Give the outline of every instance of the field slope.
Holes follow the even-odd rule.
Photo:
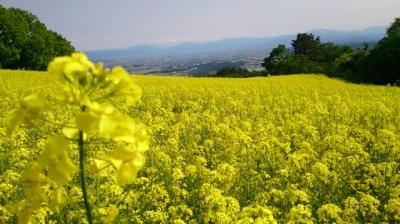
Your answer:
[[[124,199],[120,206],[119,220],[123,222],[142,223],[250,223],[258,218],[264,223],[277,221],[281,223],[331,223],[400,222],[400,89],[396,87],[370,86],[350,84],[318,75],[293,75],[275,77],[240,79],[137,76],[136,80],[144,92],[141,102],[128,110],[131,115],[145,123],[148,127],[152,140],[146,165],[129,195],[121,195],[121,189],[110,179],[104,178],[91,190],[92,194],[101,192],[101,200],[96,201],[95,216],[104,216],[109,204]],[[15,221],[6,210],[5,206],[21,198],[21,190],[18,186],[19,173],[43,148],[43,142],[48,134],[58,132],[71,116],[52,104],[50,110],[45,112],[38,128],[34,130],[20,129],[12,139],[5,138],[5,128],[0,128],[0,222]],[[21,97],[34,92],[44,94],[52,103],[60,87],[56,78],[45,72],[14,71],[0,70],[0,124],[4,125],[6,113],[13,108]],[[60,212],[60,217],[67,222],[79,222],[84,211],[75,210],[79,205],[79,187],[72,186],[68,207]],[[51,209],[43,209],[36,215],[37,220],[57,219],[57,215],[52,215]],[[102,150],[100,145],[95,145],[93,150]]]

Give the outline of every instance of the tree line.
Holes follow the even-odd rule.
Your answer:
[[[299,33],[289,48],[284,45],[279,45],[273,49],[268,56],[264,58],[262,65],[265,69],[263,72],[251,72],[245,69],[231,68],[224,68],[218,71],[214,76],[231,77],[244,77],[291,74],[323,73],[331,77],[340,78],[354,82],[380,84],[400,84],[400,18],[396,18],[388,29],[385,37],[377,43],[374,47],[370,48],[367,43],[363,43],[360,47],[356,48],[345,45],[339,45],[332,43],[322,43],[319,37],[314,36],[312,33]]]
[[[44,70],[52,59],[57,56],[68,55],[75,51],[74,47],[61,35],[48,29],[37,17],[29,12],[16,8],[6,8],[0,5],[0,68],[13,69]]]

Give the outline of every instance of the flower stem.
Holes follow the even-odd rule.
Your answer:
[[[84,169],[85,161],[84,141],[83,138],[83,132],[81,129],[79,132],[79,138],[78,142],[79,148],[80,171],[80,178],[81,186],[84,202],[85,207],[88,221],[89,224],[93,224],[93,220],[90,203],[89,203],[86,185],[85,168]],[[82,107],[82,111],[86,110],[84,109],[86,108]]]

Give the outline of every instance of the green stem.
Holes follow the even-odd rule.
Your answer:
[[[86,183],[85,170],[84,166],[85,164],[85,154],[84,147],[83,132],[81,129],[79,132],[79,138],[78,142],[79,148],[80,171],[81,188],[82,190],[84,202],[85,207],[88,221],[89,224],[93,224],[93,219],[92,215],[91,208],[88,198]],[[84,109],[86,108],[82,107],[82,111],[86,110]]]

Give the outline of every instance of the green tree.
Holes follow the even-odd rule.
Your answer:
[[[369,53],[368,48],[368,47],[365,43],[363,46],[357,49],[349,51],[344,52],[339,56],[337,57],[333,63],[334,64],[333,71],[334,74],[330,76],[340,77],[347,80],[355,82],[365,82],[365,77],[362,76],[360,72],[359,72],[364,65],[363,66],[363,61],[368,53]]]
[[[359,67],[356,69],[359,75],[363,77],[363,81],[377,84],[396,83],[400,83],[400,18],[397,18],[388,29],[387,34],[362,60]]]
[[[327,42],[329,43],[324,43],[320,45],[320,53],[318,62],[323,66],[323,73],[324,73],[330,76],[338,76],[337,71],[337,62],[339,61],[336,61],[341,55],[354,53],[353,52],[355,51],[349,46],[343,46],[337,45],[333,43]]]
[[[320,50],[320,46],[321,42],[319,37],[316,37],[312,34],[302,33],[298,33],[296,39],[292,41],[292,46],[294,50],[294,54],[296,55],[300,55],[307,56],[311,59],[314,60],[318,60],[319,58]]]
[[[294,41],[292,41],[293,53],[289,52],[284,45],[280,45],[272,50],[269,56],[264,59],[262,65],[269,74],[287,74],[310,73],[323,73],[335,77],[339,77],[356,82],[365,82],[377,84],[382,84],[393,83],[400,84],[400,18],[396,18],[387,31],[387,35],[380,41],[375,46],[372,50],[369,50],[368,43],[364,43],[360,48],[354,49],[350,46],[342,46],[331,43],[321,43],[320,38],[316,37],[312,34],[303,33],[299,33]]]
[[[26,11],[15,8],[10,8],[8,9],[0,5],[0,68],[21,69],[44,70],[49,62],[55,57],[58,56],[67,55],[75,51],[74,47],[64,38],[60,35],[52,31],[48,30],[44,24],[40,22],[36,16]]]
[[[303,74],[318,73],[322,73],[324,70],[323,66],[319,62],[312,60],[307,56],[303,55],[291,55],[288,60],[285,71],[286,72],[282,74]]]
[[[266,70],[268,73],[274,75],[279,74],[283,74],[287,73],[285,72],[287,64],[290,54],[288,50],[286,49],[285,45],[279,45],[271,51],[268,57],[264,58],[262,65]]]
[[[323,68],[319,64],[319,63],[313,60],[309,56],[302,54],[294,54],[289,51],[284,45],[279,45],[272,50],[269,56],[264,59],[262,66],[266,69],[267,73],[272,74],[270,75],[284,74],[315,73],[319,73],[323,71]]]
[[[244,68],[227,66],[217,70],[216,74],[209,76],[218,77],[247,77],[251,76],[250,72],[246,69]]]
[[[396,18],[389,28],[388,28],[387,32],[388,36],[390,36],[399,35],[400,33],[400,18]]]

